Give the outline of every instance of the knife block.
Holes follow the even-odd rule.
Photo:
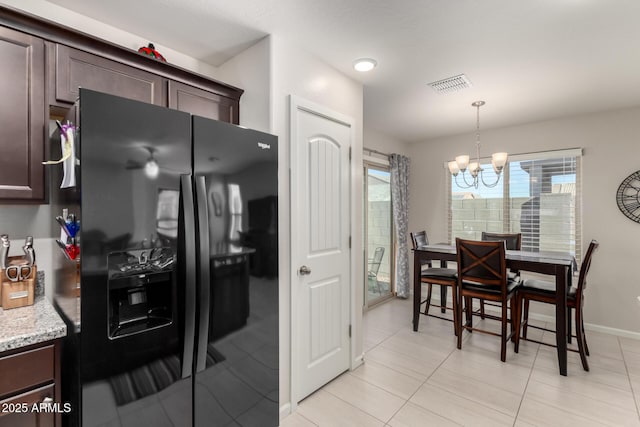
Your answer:
[[[34,264],[31,268],[31,272],[28,279],[20,281],[12,281],[7,278],[4,270],[0,270],[0,301],[3,309],[8,309],[22,307],[34,304],[35,284],[37,277],[37,266]],[[9,265],[20,265],[24,261],[22,257],[9,257]]]

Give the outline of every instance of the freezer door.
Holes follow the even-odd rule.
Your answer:
[[[81,334],[82,426],[109,425],[157,425],[192,426],[192,366],[195,328],[195,229],[192,192],[191,121],[188,114],[92,91],[80,89],[80,107],[81,231],[79,241],[81,261]]]
[[[279,425],[278,382],[278,177],[278,150],[276,137],[225,123],[193,116],[194,166],[198,211],[206,207],[206,216],[199,216],[200,248],[206,238],[209,248],[201,249],[199,255],[199,300],[197,360],[195,379],[195,426],[257,425],[269,427]]]

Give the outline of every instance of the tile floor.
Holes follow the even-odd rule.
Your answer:
[[[364,337],[365,363],[354,371],[345,373],[301,402],[297,411],[280,422],[283,427],[330,426],[524,426],[640,426],[640,341],[589,331],[587,337],[591,354],[589,358],[590,372],[583,372],[578,353],[569,352],[568,377],[559,376],[555,348],[529,342],[521,342],[519,355],[509,346],[506,364],[499,360],[499,338],[490,335],[466,332],[461,350],[457,350],[451,322],[421,315],[419,332],[412,332],[411,323],[412,301],[396,299],[370,310],[364,317]],[[556,339],[554,335],[531,329],[529,336],[549,343]],[[487,320],[492,326],[498,322]]]

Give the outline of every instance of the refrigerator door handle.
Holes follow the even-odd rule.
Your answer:
[[[184,343],[182,359],[182,378],[186,378],[192,375],[194,348],[195,333],[196,289],[196,255],[195,238],[196,234],[192,180],[191,175],[180,175],[180,204],[181,228],[178,232],[182,232],[181,240],[183,243],[184,252],[182,254],[184,258],[182,264],[184,269],[180,278],[184,286],[185,311],[184,312]]]
[[[210,284],[211,280],[210,275],[209,225],[206,184],[204,176],[196,176],[196,198],[199,245],[198,264],[198,289],[199,311],[198,340],[196,366],[196,372],[202,372],[206,367],[206,362],[208,346],[210,303],[211,298],[210,293]]]

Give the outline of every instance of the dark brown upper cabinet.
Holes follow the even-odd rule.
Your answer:
[[[163,106],[226,122],[239,124],[239,102],[243,90],[165,62],[158,61],[137,52],[8,7],[0,5],[0,126],[0,203],[46,203],[45,168],[42,164],[45,148],[48,144],[49,117],[63,117],[67,109],[77,100],[80,87],[86,88],[157,105]]]
[[[239,122],[238,107],[238,101],[207,91],[178,82],[169,80],[168,84],[169,100],[169,108],[175,109],[211,119],[237,124]]]
[[[78,89],[81,87],[152,104],[166,106],[166,98],[165,79],[157,75],[82,51],[58,44],[56,48],[55,75],[55,100],[65,102],[70,104],[76,101],[79,95]]]
[[[45,99],[44,95],[45,67],[44,42],[40,39],[24,33],[0,27],[0,115],[0,199],[25,200],[39,201],[44,199],[43,157],[45,132]]]

